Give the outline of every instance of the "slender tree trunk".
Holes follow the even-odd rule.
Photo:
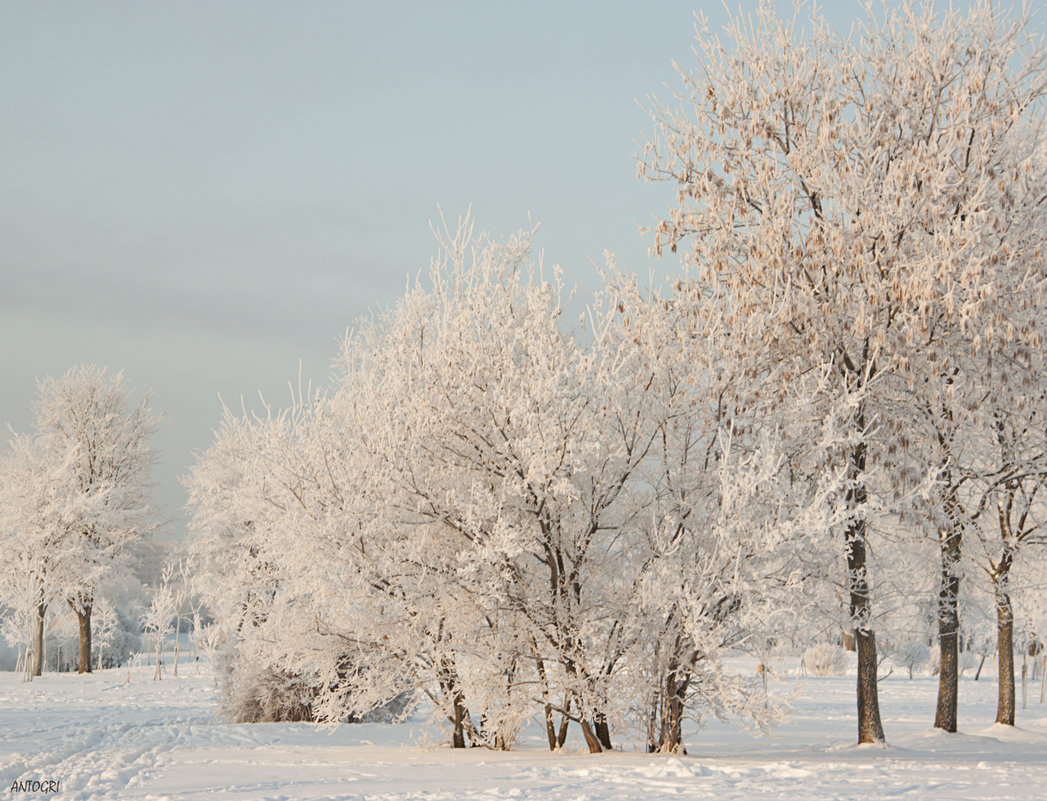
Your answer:
[[[996,723],[1013,726],[1015,722],[1015,687],[1013,641],[1013,612],[1009,596],[998,583],[996,590],[997,627],[998,675],[998,701]]]
[[[76,612],[78,620],[79,635],[78,674],[92,673],[91,656],[91,606],[86,606],[82,611],[78,609]]]
[[[452,660],[445,658],[441,658],[438,670],[439,681],[442,693],[451,700],[451,709],[448,718],[452,725],[451,745],[454,749],[463,749],[467,747],[465,731],[468,713],[455,666]]]
[[[553,718],[553,712],[551,704],[547,702],[544,705],[545,726],[547,739],[550,751],[555,751],[557,748],[557,742],[556,729]]]
[[[682,726],[688,680],[681,681],[679,675],[679,667],[669,673],[665,681],[663,690],[664,694],[661,706],[661,723],[657,747],[657,751],[661,753],[686,753],[682,741]]]
[[[571,700],[569,694],[565,694],[564,705],[563,707],[564,711],[561,717],[556,740],[557,744],[557,748],[561,748],[565,745],[570,723],[570,708]]]
[[[453,698],[453,703],[452,722],[453,726],[452,737],[452,747],[458,749],[462,749],[466,748],[466,743],[464,729],[464,722],[465,720],[463,699],[460,693],[456,692]]]
[[[176,614],[176,636],[174,645],[173,676],[178,678],[178,665],[180,649],[180,634],[181,614]]]
[[[680,655],[681,641],[677,638],[652,701],[651,718],[649,723],[648,752],[669,753],[686,753],[682,746],[682,726],[687,690],[690,680],[690,671],[681,664],[683,660]]]
[[[1023,659],[1021,671],[1022,704],[1022,708],[1024,711],[1027,707],[1027,651],[1023,650]]]
[[[940,655],[939,683],[934,727],[949,732],[957,732],[958,686],[958,671],[959,665],[958,644],[959,622],[958,616],[959,572],[962,533],[958,527],[952,526],[940,534],[941,568],[942,573],[938,602],[938,635]]]
[[[37,609],[34,650],[32,669],[32,675],[35,677],[41,676],[44,659],[45,623],[47,604],[39,604]]]
[[[871,627],[872,607],[867,575],[866,520],[857,515],[849,525],[846,532],[847,564],[850,588],[850,616],[854,622],[858,661],[857,690],[858,744],[884,742],[885,738],[881,721],[878,700],[877,674],[878,664],[875,635]],[[855,510],[866,502],[867,494],[863,477],[866,465],[866,445],[862,441],[852,452],[850,470],[852,485],[847,494],[848,507]],[[855,421],[860,428],[864,428],[864,416],[860,411]]]
[[[529,642],[532,654],[534,658],[542,692],[544,714],[546,733],[550,751],[555,751],[557,747],[557,740],[556,729],[553,718],[553,709],[549,699],[550,691],[544,660],[540,653],[536,640],[531,635]]]
[[[596,735],[605,750],[611,750],[612,748],[608,719],[605,713],[601,711],[594,714],[593,727]]]
[[[572,688],[569,693],[578,712],[578,721],[590,753],[602,753],[605,749],[600,736],[594,729],[590,721],[586,718],[585,705],[577,690]],[[576,662],[571,657],[565,660],[565,670],[572,687],[586,684]],[[569,652],[573,650],[573,642],[568,642],[565,650]],[[595,714],[594,720],[598,718],[600,714]],[[565,704],[565,709],[569,708]]]
[[[650,694],[649,699],[646,720],[646,750],[648,754],[657,752],[659,736],[655,733],[658,731],[659,715],[660,691],[655,690]]]

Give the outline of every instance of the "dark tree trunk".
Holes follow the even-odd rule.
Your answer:
[[[594,731],[588,720],[580,717],[579,720],[583,735],[590,752],[591,753],[601,753],[605,750],[600,739]]]
[[[452,713],[450,717],[452,724],[452,747],[456,749],[463,749],[467,747],[465,732],[465,725],[468,715],[463,695],[459,689],[456,681],[447,687],[452,697]]]
[[[549,688],[544,661],[541,656],[533,635],[530,639],[530,647],[535,660],[536,668],[542,690],[544,701],[543,705],[546,733],[550,751],[555,751],[557,747],[556,729],[553,718],[553,710],[549,698]]]
[[[934,727],[949,732],[957,732],[958,686],[959,656],[958,647],[959,621],[958,617],[959,573],[959,563],[961,554],[962,534],[958,527],[952,526],[942,533],[940,539],[941,563],[941,583],[938,601],[938,635],[940,654],[939,683]]]
[[[862,631],[858,629],[856,633],[858,660],[857,697],[859,743],[883,743],[885,739],[879,711],[877,675],[878,662],[875,635],[873,631]]]
[[[44,661],[45,621],[47,606],[46,604],[40,604],[37,608],[36,627],[32,671],[32,675],[36,677],[41,676]]]
[[[846,530],[847,564],[850,588],[850,616],[854,623],[858,660],[857,691],[858,743],[881,743],[885,741],[879,710],[877,680],[878,663],[875,634],[872,629],[871,600],[867,575],[866,522],[858,513]],[[847,494],[848,507],[855,510],[866,502],[867,494],[864,482],[864,473],[866,465],[866,447],[864,442],[856,446],[851,456],[850,477],[852,485]],[[860,412],[855,421],[860,428],[864,428],[864,416]]]
[[[602,712],[597,712],[594,716],[593,726],[594,731],[602,746],[606,750],[612,749],[608,720],[606,714]]]
[[[462,749],[466,748],[466,744],[463,724],[464,718],[461,712],[461,708],[458,703],[456,698],[455,703],[452,720],[453,725],[452,738],[452,747],[456,749]]]
[[[680,680],[678,669],[671,672],[666,679],[661,713],[662,717],[657,748],[659,753],[677,753],[684,752],[682,738],[682,729],[688,680]]]
[[[551,704],[545,702],[544,707],[544,714],[546,734],[550,751],[555,751],[557,747],[556,731]]]
[[[650,716],[647,748],[648,752],[667,753],[686,753],[682,740],[682,727],[688,688],[691,676],[690,670],[682,665],[683,659],[680,655],[681,641],[678,639],[674,647],[674,656],[670,659],[653,698]]]
[[[602,753],[605,749],[600,737],[586,716],[585,705],[577,690],[570,690],[570,697],[578,713],[578,721],[590,753]],[[586,684],[585,677],[582,676],[577,664],[573,659],[567,659],[564,664],[567,675],[573,684]],[[573,642],[568,641],[565,649],[569,652],[573,651]],[[594,714],[594,720],[599,718],[600,714]],[[565,705],[566,710],[570,705]]]
[[[82,610],[76,610],[79,627],[79,639],[78,674],[92,673],[91,658],[91,607],[87,606]]]
[[[1015,688],[1013,642],[1013,612],[1009,596],[998,584],[996,589],[998,666],[998,701],[996,723],[1013,726],[1015,722]]]
[[[556,740],[557,748],[561,748],[565,745],[570,723],[570,698],[568,694],[564,701],[564,711],[561,717]]]

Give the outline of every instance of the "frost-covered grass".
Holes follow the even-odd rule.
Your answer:
[[[583,799],[601,801],[665,798],[698,799],[983,799],[1025,801],[1042,796],[1047,783],[1047,706],[1038,704],[1038,685],[1015,730],[994,727],[994,686],[992,680],[961,679],[960,735],[931,732],[936,680],[925,676],[911,680],[896,673],[879,684],[889,743],[887,748],[854,746],[853,677],[792,679],[780,671],[773,684],[783,693],[795,692],[792,719],[769,735],[757,736],[720,722],[688,737],[688,757],[651,756],[634,751],[631,744],[614,753],[592,756],[577,748],[553,755],[544,750],[538,731],[510,753],[418,746],[422,724],[344,726],[332,732],[303,724],[226,724],[215,721],[212,681],[206,667],[188,664],[182,678],[151,682],[152,667],[135,667],[130,685],[122,669],[83,677],[55,673],[26,684],[14,673],[0,673],[0,778],[4,797],[42,797],[8,792],[15,780],[60,781],[62,799],[454,799]]]

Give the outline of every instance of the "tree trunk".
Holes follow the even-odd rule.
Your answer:
[[[998,701],[996,723],[1013,726],[1015,722],[1015,688],[1013,642],[1013,612],[1008,594],[998,585],[996,589],[998,670]]]
[[[468,713],[458,677],[456,667],[452,659],[444,657],[440,659],[438,670],[439,684],[444,697],[451,699],[451,709],[448,718],[452,725],[452,732],[451,743],[453,748],[458,749],[467,748],[465,730]]]
[[[1047,695],[1047,654],[1042,659],[1040,672],[1041,688],[1040,696],[1039,700],[1040,704],[1043,704],[1045,700],[1045,695]]]
[[[87,606],[82,610],[76,610],[78,620],[79,630],[78,674],[92,673],[91,656],[91,607]]]
[[[938,635],[940,655],[939,683],[934,727],[949,732],[957,732],[958,684],[958,644],[959,622],[958,618],[959,570],[962,534],[959,528],[953,526],[940,535],[941,567],[942,574],[938,602]]]
[[[606,714],[602,712],[597,712],[594,716],[593,727],[596,735],[605,750],[611,750],[612,746],[609,729],[609,725]]]
[[[648,751],[662,753],[686,753],[682,741],[682,727],[688,686],[690,682],[690,676],[681,679],[681,674],[686,673],[678,661],[673,661],[667,670],[656,695],[648,740]]]
[[[858,662],[857,688],[858,744],[884,742],[885,738],[881,721],[878,700],[877,675],[878,663],[875,635],[871,627],[871,600],[867,576],[866,521],[857,515],[848,526],[846,533],[848,575],[850,587],[850,615],[855,627]],[[847,494],[848,509],[857,509],[866,502],[867,495],[863,477],[866,464],[866,447],[864,442],[856,446],[852,454],[849,472],[852,485]],[[864,428],[864,416],[860,411],[855,421],[860,428]]]
[[[1022,704],[1022,708],[1024,711],[1027,707],[1027,654],[1023,649],[1023,662],[1021,672]]]
[[[180,649],[180,634],[181,614],[176,614],[176,636],[174,646],[173,671],[173,676],[178,678],[178,664]]]
[[[557,747],[556,729],[553,718],[553,710],[549,699],[550,691],[544,661],[539,651],[535,638],[530,635],[529,640],[530,648],[535,660],[536,668],[542,691],[543,705],[546,733],[550,751],[555,751]]]
[[[32,675],[35,677],[41,676],[44,661],[45,621],[47,606],[46,604],[40,604],[37,608],[35,638],[32,671]]]
[[[886,742],[879,712],[877,674],[878,664],[875,633],[871,631],[862,631],[856,631],[858,659],[857,696],[859,744]]]
[[[453,698],[453,709],[451,721],[453,726],[452,735],[452,747],[456,749],[462,749],[466,748],[464,728],[465,715],[464,714],[464,703],[460,693],[456,692]]]
[[[579,720],[583,735],[590,752],[591,753],[603,753],[604,749],[600,739],[593,730],[588,720],[580,717]]]
[[[674,674],[668,688],[659,747],[659,751],[663,753],[686,753],[682,741],[682,727],[685,703],[687,682],[679,682]]]
[[[566,742],[570,721],[570,708],[571,700],[569,694],[565,694],[564,704],[563,707],[564,711],[561,718],[557,733],[557,748],[563,748]]]
[[[550,703],[546,702],[544,705],[544,714],[546,734],[550,751],[555,751],[557,747],[556,727],[553,718],[553,711]]]

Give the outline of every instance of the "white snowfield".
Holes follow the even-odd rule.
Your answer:
[[[948,735],[932,731],[935,679],[890,676],[879,684],[889,747],[854,746],[853,677],[777,679],[782,693],[796,692],[791,720],[765,737],[719,722],[689,736],[689,756],[671,757],[637,753],[631,741],[614,753],[593,756],[576,749],[550,755],[537,732],[509,753],[417,745],[424,731],[420,723],[347,725],[332,732],[305,724],[226,724],[215,720],[213,683],[207,670],[190,664],[183,677],[151,681],[152,667],[135,668],[129,685],[122,669],[86,676],[53,673],[26,684],[15,673],[0,673],[0,798],[109,799],[229,799],[287,801],[303,799],[540,799],[544,801],[648,801],[652,799],[919,799],[1026,801],[1047,797],[1047,705],[1039,705],[1039,685],[1030,686],[1028,710],[1019,710],[1020,728],[994,727],[994,682],[983,674],[982,680],[961,679],[961,734]]]

